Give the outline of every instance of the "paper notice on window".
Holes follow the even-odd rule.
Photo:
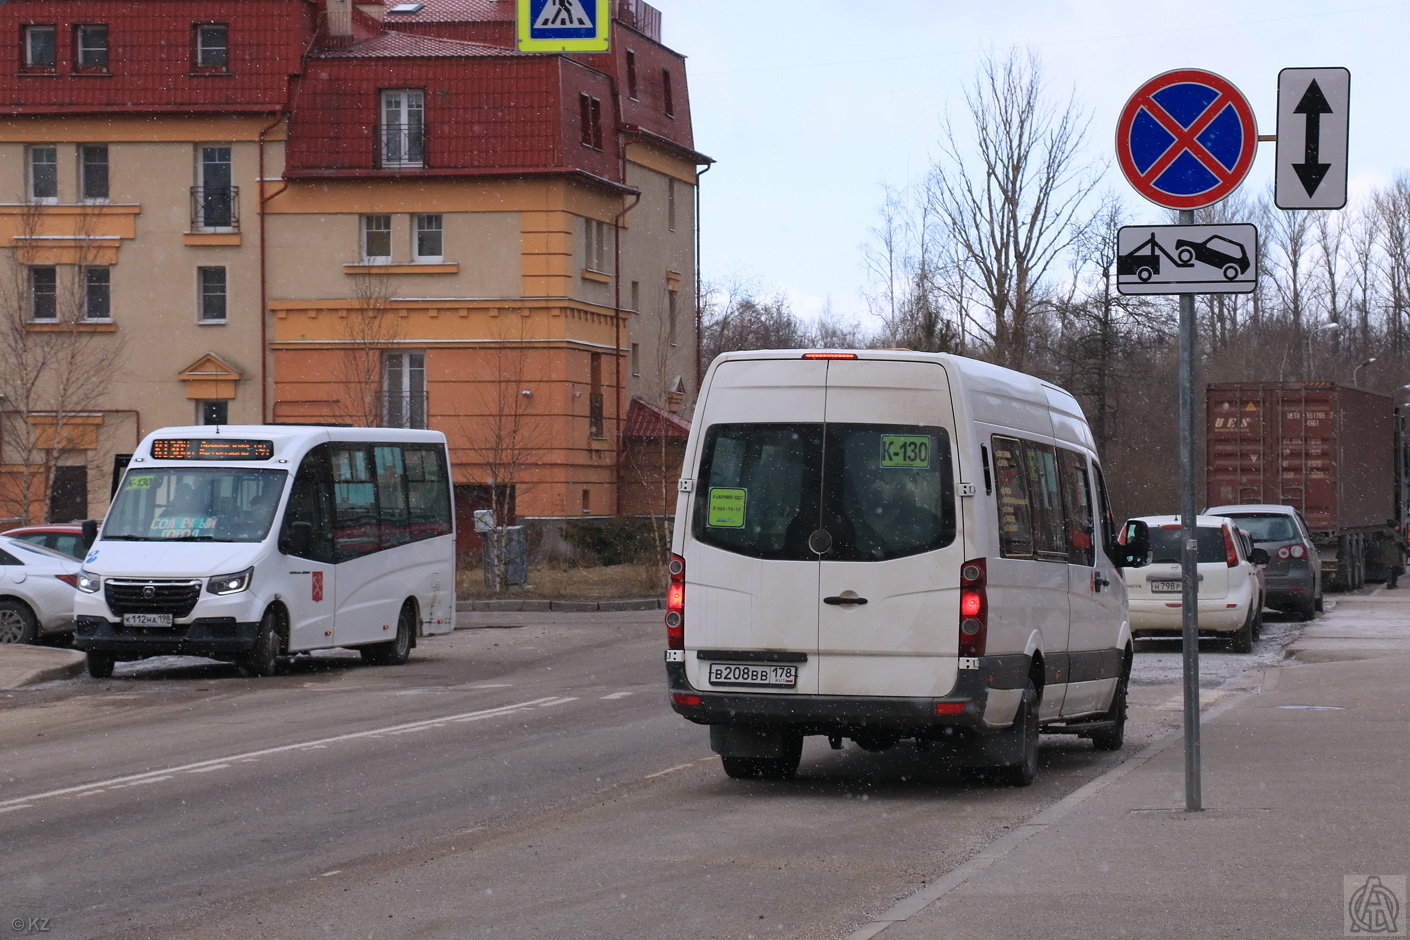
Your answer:
[[[708,494],[707,525],[716,528],[742,528],[745,522],[746,490],[741,488],[711,488]]]

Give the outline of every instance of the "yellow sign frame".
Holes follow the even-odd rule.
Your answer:
[[[585,37],[547,38],[534,36],[533,25],[533,10],[536,0],[516,0],[516,26],[517,48],[519,52],[550,53],[577,52],[610,52],[611,18],[611,0],[573,0],[589,10],[595,5],[597,13],[593,35]],[[546,0],[552,4],[556,0]]]

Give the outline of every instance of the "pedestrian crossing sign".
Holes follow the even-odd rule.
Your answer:
[[[610,0],[517,0],[517,49],[522,52],[604,52],[610,49]]]

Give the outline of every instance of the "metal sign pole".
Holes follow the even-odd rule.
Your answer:
[[[1195,462],[1196,446],[1195,386],[1196,328],[1193,293],[1181,293],[1179,297],[1180,369],[1179,387],[1180,437],[1182,616],[1186,811],[1193,812],[1202,810],[1200,755],[1200,719],[1198,641],[1198,545],[1196,531],[1197,500]],[[1180,224],[1193,225],[1193,210],[1180,210]]]

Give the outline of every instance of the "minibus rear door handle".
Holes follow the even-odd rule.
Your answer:
[[[824,604],[839,606],[858,605],[864,605],[868,603],[867,599],[863,597],[853,596],[830,596],[823,599]]]

